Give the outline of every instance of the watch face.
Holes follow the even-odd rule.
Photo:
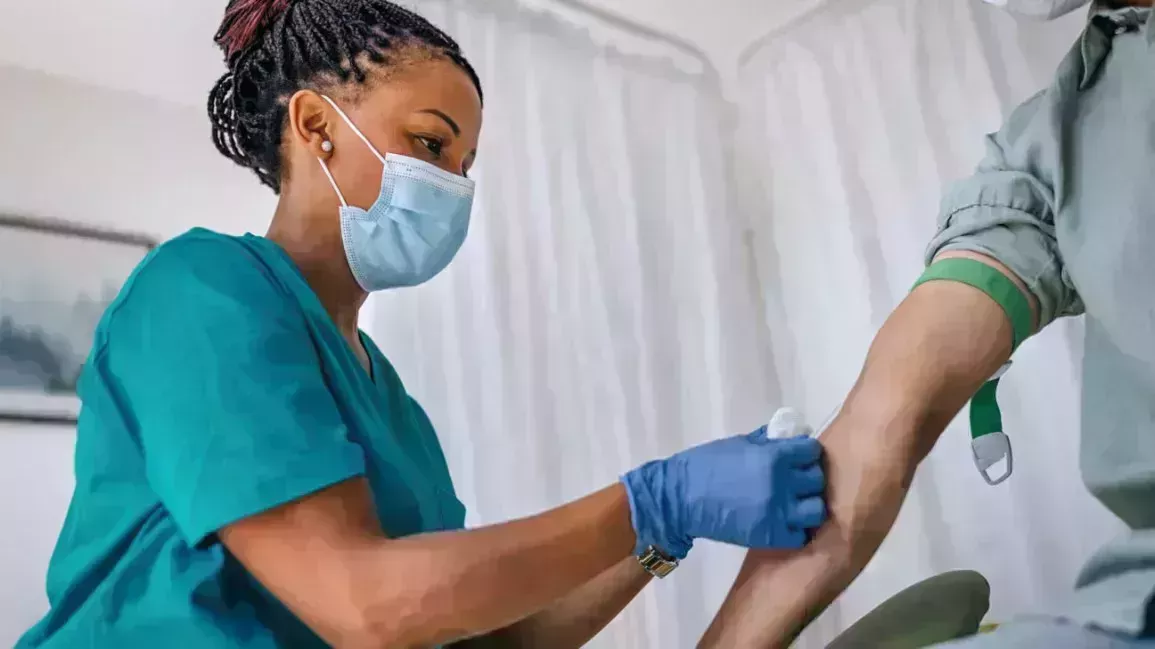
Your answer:
[[[663,578],[672,572],[678,566],[678,562],[655,547],[651,546],[639,557],[639,561],[645,570],[652,575],[659,578]]]
[[[651,574],[660,579],[664,578],[674,571],[677,566],[677,564],[662,561],[651,570],[650,569]]]

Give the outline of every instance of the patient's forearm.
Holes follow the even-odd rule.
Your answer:
[[[875,339],[861,375],[837,419],[822,437],[828,464],[830,521],[804,550],[794,554],[751,552],[728,598],[700,646],[732,649],[784,647],[848,586],[869,561],[894,522],[918,464],[929,453],[939,435],[979,387],[1005,362],[1011,352],[1012,326],[1000,306],[982,292],[963,284],[938,280],[921,286],[896,310]]]

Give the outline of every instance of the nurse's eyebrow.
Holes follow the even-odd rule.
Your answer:
[[[453,132],[455,136],[461,136],[461,130],[458,124],[453,119],[443,112],[439,110],[430,108],[432,109],[425,109],[417,111],[418,113],[422,113],[434,115],[446,122]]]

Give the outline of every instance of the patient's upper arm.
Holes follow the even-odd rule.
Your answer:
[[[985,157],[971,176],[952,185],[942,201],[937,231],[925,252],[927,261],[952,256],[965,256],[983,261],[1008,275],[1029,296],[1037,331],[1061,316],[1080,314],[1083,309],[1081,300],[1066,271],[1056,236],[1055,215],[1057,201],[1055,183],[1061,160],[1052,105],[1048,91],[1043,91],[1015,110],[999,132],[987,137]]]

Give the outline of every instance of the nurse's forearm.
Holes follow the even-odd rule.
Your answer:
[[[874,341],[863,371],[840,414],[822,437],[827,459],[828,497],[831,520],[805,549],[791,555],[751,552],[725,603],[699,646],[732,649],[758,649],[785,647],[851,583],[873,555],[894,522],[919,462],[927,455],[943,430],[979,387],[1004,363],[1011,353],[1012,325],[999,306],[982,292],[960,283],[938,281],[919,286],[892,315]]]
[[[509,627],[552,606],[631,555],[636,542],[626,490],[619,484],[538,516],[474,530],[434,533],[391,540],[383,537],[367,479],[351,479],[284,506],[241,520],[219,531],[221,541],[245,568],[309,627],[331,645],[343,649],[380,649],[429,647],[480,636]]]
[[[584,499],[534,517],[470,531],[424,535],[383,543],[376,552],[375,565],[362,586],[376,585],[358,603],[375,630],[371,637],[379,638],[386,647],[426,647],[480,635],[508,627],[546,609],[629,557],[636,543],[625,489],[617,484]],[[583,620],[575,618],[570,623],[580,626]],[[533,633],[533,626],[523,628]]]
[[[516,624],[501,635],[509,642],[501,647],[531,648],[546,647],[553,649],[577,649],[587,644],[626,608],[652,579],[635,558],[631,556],[545,610]]]

